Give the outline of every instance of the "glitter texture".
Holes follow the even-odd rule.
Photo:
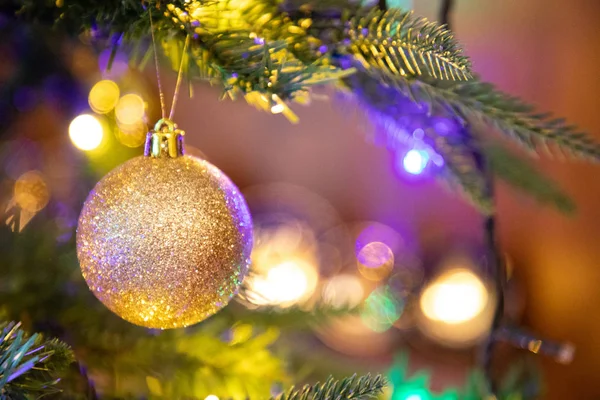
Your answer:
[[[248,270],[253,239],[251,218],[245,201],[238,189],[220,170],[204,160],[188,156],[173,158],[136,157],[112,171],[97,184],[86,200],[79,221],[77,232],[77,251],[83,276],[94,295],[111,310],[124,319],[137,325],[161,329],[183,327],[202,321],[224,307],[236,293]]]

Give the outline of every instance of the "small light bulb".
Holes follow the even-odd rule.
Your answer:
[[[271,107],[271,110],[272,114],[278,114],[283,112],[285,108],[283,104],[276,104]]]
[[[102,141],[104,132],[101,122],[97,118],[92,115],[86,114],[82,114],[73,119],[69,127],[69,135],[71,140],[75,147],[85,151],[88,151],[96,149]]]
[[[407,151],[404,157],[402,163],[405,170],[409,173],[414,175],[418,175],[422,173],[426,167],[429,160],[429,156],[426,151],[414,149]]]

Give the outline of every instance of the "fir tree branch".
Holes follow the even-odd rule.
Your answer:
[[[476,163],[473,151],[464,145],[454,144],[442,137],[437,137],[435,149],[444,159],[444,168],[440,176],[449,186],[453,190],[459,192],[483,214],[490,215],[494,212],[494,207],[493,200],[489,195],[487,190],[485,178],[478,169]]]
[[[4,326],[1,332],[0,343],[0,393],[12,399],[24,399],[59,391],[53,386],[59,381],[58,376],[73,360],[73,356],[70,350],[65,344],[55,340],[44,340],[37,333],[29,337],[20,329],[20,324],[11,323]]]
[[[477,168],[474,154],[481,153],[490,158],[492,171],[498,178],[532,196],[542,203],[553,205],[559,210],[568,213],[575,207],[568,197],[551,181],[524,160],[496,144],[490,145],[488,140],[483,137],[485,126],[471,126],[472,132],[462,129],[459,135],[441,135],[433,129],[425,129],[423,142],[444,158],[444,165],[439,176],[451,189],[463,194],[465,198],[486,215],[493,211],[492,199],[486,194],[484,178]],[[398,137],[400,130],[396,126],[396,120],[408,116],[414,119],[421,118],[427,113],[456,116],[458,111],[435,102],[427,103],[430,99],[422,95],[415,87],[417,83],[411,86],[402,86],[403,92],[396,86],[382,87],[379,80],[371,76],[374,72],[370,70],[362,70],[344,81],[361,105],[360,109],[367,110],[371,120],[380,125],[387,137],[386,142],[393,148],[396,142],[403,143],[408,146],[414,145],[412,136]],[[413,116],[413,110],[406,109],[406,100],[413,99],[417,113]],[[524,112],[531,112],[531,107],[521,104],[514,109]]]
[[[468,82],[456,82],[433,80],[425,78],[418,80],[409,80],[395,76],[383,70],[370,68],[365,70],[372,78],[399,90],[415,101],[430,104],[433,110],[442,110],[464,120],[483,123],[488,126],[494,127],[531,151],[550,150],[548,145],[553,144],[562,150],[582,158],[600,161],[600,145],[584,133],[577,131],[575,126],[566,124],[563,119],[550,119],[548,114],[536,113],[531,105],[498,90],[491,84],[483,82],[476,78]],[[483,136],[486,133],[473,130],[474,137]]]
[[[306,385],[299,390],[293,387],[275,398],[273,400],[322,400],[326,399],[349,400],[371,398],[381,393],[386,384],[386,380],[380,374],[373,377],[370,375],[361,376],[359,379],[355,374],[351,377],[340,380],[336,380],[331,376],[322,384]]]
[[[218,78],[224,85],[226,92],[233,97],[238,93],[248,94],[254,92],[264,94],[269,102],[271,97],[287,100],[304,93],[312,86],[339,79],[353,72],[352,70],[344,71],[333,66],[324,59],[306,54],[307,38],[303,29],[293,24],[282,15],[277,15],[275,5],[268,2],[248,2],[253,6],[251,10],[243,9],[230,9],[228,0],[215,6],[192,2],[185,8],[168,6],[168,11],[176,22],[195,38],[192,42],[192,57],[199,71],[204,71],[203,75]],[[168,43],[178,46],[178,42],[169,40]],[[225,18],[225,22],[221,23],[219,18]],[[299,54],[304,60],[298,59]]]
[[[362,66],[367,69],[374,68],[392,75],[405,78],[426,75],[442,80],[466,80],[470,78],[470,63],[467,57],[461,55],[462,51],[454,39],[452,33],[436,23],[420,17],[415,17],[411,11],[407,12],[396,9],[387,11],[373,10],[366,15],[353,17],[349,21],[345,39],[349,39],[348,51],[361,62]]]
[[[507,137],[513,139],[526,148],[533,151],[546,150],[551,151],[548,145],[554,144],[560,149],[581,158],[600,161],[600,145],[585,134],[578,131],[575,126],[566,124],[563,119],[550,119],[548,114],[535,113],[533,107],[514,97],[505,94],[497,90],[493,85],[476,80],[464,83],[444,84],[437,82],[428,82],[424,81],[412,82],[405,81],[400,84],[406,91],[407,85],[411,85],[412,92],[416,94],[418,98],[429,102],[435,106],[450,110],[457,116],[467,120],[482,121],[487,125],[496,128]],[[483,132],[473,131],[476,136],[483,136]]]
[[[462,194],[467,200],[485,214],[490,214],[493,210],[492,200],[487,193],[484,178],[477,167],[474,155],[479,150],[469,132],[463,128],[455,135],[441,135],[434,129],[424,127],[424,137],[416,141],[411,133],[398,127],[398,121],[407,116],[413,119],[427,119],[427,114],[430,110],[429,104],[418,102],[412,92],[402,93],[395,88],[382,86],[379,81],[369,76],[368,72],[362,70],[343,81],[355,93],[362,110],[366,110],[371,120],[380,127],[386,137],[387,146],[394,150],[399,145],[406,147],[425,145],[435,153],[443,157],[444,163],[437,177],[452,190]],[[412,109],[406,106],[413,105]]]
[[[494,174],[501,180],[533,197],[540,203],[552,205],[562,212],[566,213],[570,213],[574,212],[576,208],[574,202],[551,180],[543,175],[526,160],[513,154],[505,148],[497,144],[483,146],[483,151],[487,158]]]
[[[366,64],[404,76],[417,76],[425,74],[441,79],[467,79],[469,64],[467,58],[460,55],[460,50],[449,32],[436,24],[396,10],[386,12],[350,9],[355,16],[345,23],[340,19],[324,26],[312,26],[313,22],[311,18],[291,19],[279,2],[272,0],[256,0],[233,4],[229,1],[213,2],[205,0],[191,2],[175,1],[160,9],[153,0],[146,3],[157,22],[158,37],[178,48],[184,36],[181,31],[193,36],[191,55],[196,68],[188,69],[188,73],[196,71],[203,77],[220,78],[228,91],[248,93],[253,91],[286,100],[306,91],[310,86],[323,83],[347,74],[332,66],[331,55],[348,52]],[[148,16],[141,4],[134,0],[114,0],[104,3],[93,0],[68,1],[60,7],[48,3],[45,8],[30,1],[25,3],[21,13],[32,19],[41,19],[38,15],[52,16],[71,32],[79,25],[79,29],[91,29],[94,36],[111,36],[137,41],[149,33]],[[322,49],[324,30],[336,42],[330,52]],[[339,18],[343,16],[344,3],[339,3]],[[121,40],[112,39],[113,46]]]

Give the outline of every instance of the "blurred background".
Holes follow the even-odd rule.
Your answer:
[[[252,276],[245,282],[249,289],[237,302],[250,310],[264,307],[314,309],[325,306],[341,309],[364,305],[359,313],[332,318],[302,333],[302,341],[289,336],[295,350],[323,369],[344,372],[386,371],[400,353],[409,354],[409,370],[428,369],[434,391],[463,384],[474,362],[477,346],[488,331],[496,296],[482,266],[482,221],[478,213],[458,196],[440,187],[428,172],[438,160],[413,148],[398,148],[392,151],[378,144],[369,122],[353,105],[328,89],[319,90],[308,106],[293,105],[301,123],[292,124],[282,116],[259,112],[242,101],[219,101],[220,88],[195,83],[193,99],[181,95],[175,120],[186,133],[187,153],[205,158],[225,172],[244,192],[255,221],[255,245]],[[25,36],[0,43],[4,58],[0,65],[0,85],[8,91],[11,78],[19,68],[48,68],[57,71],[42,84],[21,85],[2,107],[2,128],[0,204],[5,212],[3,221],[15,231],[25,231],[41,216],[55,218],[57,240],[71,241],[82,196],[90,188],[79,183],[83,176],[96,181],[121,160],[141,153],[147,126],[160,116],[155,78],[150,65],[142,72],[129,69],[126,54],[97,53],[86,43],[57,44],[61,62],[18,45],[32,39]],[[600,399],[596,368],[600,363],[600,325],[592,311],[599,306],[600,258],[600,183],[597,165],[541,159],[538,164],[571,195],[579,207],[576,216],[566,217],[502,186],[498,188],[499,240],[510,270],[506,313],[540,338],[572,343],[577,349],[572,363],[564,365],[549,357],[529,355],[505,345],[500,348],[499,365],[530,357],[541,371],[545,399]],[[459,0],[451,17],[456,34],[481,77],[549,112],[565,117],[600,141],[600,116],[598,112],[600,35],[597,26],[600,8],[598,0],[541,0],[492,2]],[[417,0],[413,6],[418,13],[436,20],[439,10],[439,1]],[[166,94],[172,93],[176,76],[166,64],[161,73]],[[426,400],[419,392],[394,395],[395,400]],[[114,57],[110,72],[105,71],[110,57]]]

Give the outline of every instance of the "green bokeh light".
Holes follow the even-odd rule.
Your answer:
[[[392,327],[395,322],[399,319],[404,309],[404,303],[401,299],[397,298],[388,286],[384,286],[376,289],[365,299],[364,307],[361,313],[361,317],[364,324],[374,331],[379,332],[383,332]]]

